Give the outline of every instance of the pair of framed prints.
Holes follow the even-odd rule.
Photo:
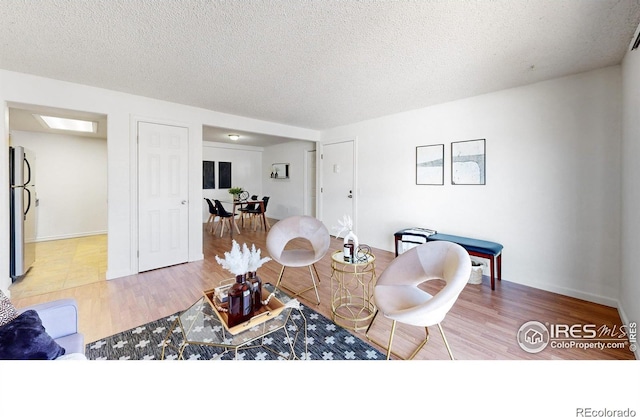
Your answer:
[[[451,185],[486,185],[486,139],[476,139],[467,141],[451,142]],[[444,185],[445,155],[445,144],[437,144],[416,147],[416,185]]]

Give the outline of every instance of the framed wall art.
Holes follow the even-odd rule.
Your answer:
[[[227,189],[231,188],[232,180],[232,167],[231,162],[219,162],[218,169],[218,178],[219,176],[218,187],[220,189]]]
[[[454,185],[486,185],[486,176],[485,172],[486,166],[486,139],[476,139],[451,143],[451,183]]]
[[[444,144],[421,146],[416,147],[416,185],[444,185]]]
[[[203,161],[203,189],[215,189],[215,173],[214,168],[215,164],[214,161]]]

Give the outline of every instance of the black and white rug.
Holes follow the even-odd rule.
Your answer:
[[[325,317],[308,308],[303,308],[302,312],[295,310],[291,313],[290,324],[287,329],[291,339],[295,340],[294,347],[296,358],[304,360],[384,360],[385,356],[381,351],[368,344]],[[161,360],[166,336],[178,318],[179,312],[175,314],[88,344],[85,350],[87,358],[93,360]],[[281,329],[254,343],[266,346],[239,350],[237,360],[284,360],[291,355],[287,333]],[[199,345],[188,345],[183,352],[183,358],[190,360],[223,360],[236,359],[233,351],[227,351],[223,348]],[[181,345],[182,337],[178,326],[176,326],[169,340],[170,345],[177,346]],[[178,352],[168,347],[165,351],[164,360],[178,360]],[[297,332],[296,328],[302,330],[306,319],[306,349],[304,342],[304,331]]]

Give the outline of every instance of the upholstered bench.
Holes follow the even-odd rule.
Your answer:
[[[437,241],[437,240],[454,242],[465,248],[470,255],[487,259],[490,261],[490,269],[491,289],[495,291],[495,278],[501,281],[501,262],[503,245],[493,242],[459,236],[437,233],[427,236],[427,241]]]

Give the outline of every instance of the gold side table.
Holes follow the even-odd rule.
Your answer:
[[[331,257],[331,293],[332,299],[331,303],[332,319],[336,324],[355,331],[366,329],[376,310],[373,300],[373,292],[376,281],[375,264],[375,256],[371,254],[363,255],[365,259],[360,259],[353,262],[345,262],[342,251],[335,251]]]

